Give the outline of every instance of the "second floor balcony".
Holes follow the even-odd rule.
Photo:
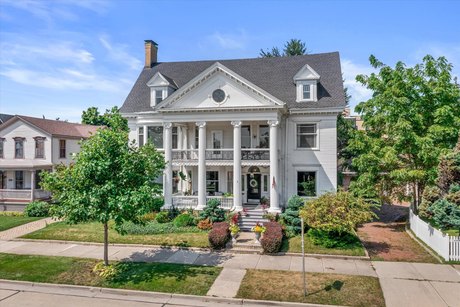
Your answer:
[[[241,151],[241,160],[246,161],[266,161],[270,160],[269,149],[267,148],[242,148]],[[232,161],[234,157],[234,149],[206,149],[205,154],[205,159],[213,161],[221,161],[223,160],[228,161]],[[198,149],[188,149],[184,150],[180,149],[172,149],[172,161],[197,161],[199,156]]]

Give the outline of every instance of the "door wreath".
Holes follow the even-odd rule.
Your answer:
[[[258,183],[256,179],[254,179],[254,178],[250,180],[249,183],[252,188],[254,188],[258,187]]]

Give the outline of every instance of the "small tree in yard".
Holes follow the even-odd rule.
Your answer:
[[[52,211],[54,216],[72,224],[94,221],[102,222],[104,229],[104,263],[108,266],[108,222],[114,220],[116,231],[121,232],[121,225],[126,221],[140,222],[139,216],[148,212],[151,206],[154,206],[161,194],[161,188],[153,182],[160,175],[164,167],[164,157],[149,144],[139,148],[129,143],[128,134],[120,130],[104,129],[99,129],[96,134],[81,143],[81,150],[76,156],[75,162],[67,167],[63,166],[57,168],[56,172],[43,174],[42,186],[53,193],[53,199],[57,202]]]
[[[308,226],[315,230],[330,234],[330,237],[339,237],[349,234],[354,234],[356,227],[361,224],[371,220],[376,216],[372,209],[374,205],[345,191],[338,191],[337,193],[329,192],[322,195],[316,199],[307,201],[305,205],[300,211],[300,216],[303,217]]]

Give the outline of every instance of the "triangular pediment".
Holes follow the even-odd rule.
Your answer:
[[[301,68],[296,74],[293,79],[295,80],[293,81],[304,80],[318,80],[320,79],[320,75],[307,64]]]
[[[176,109],[180,110],[185,109],[214,109],[237,108],[262,108],[284,106],[283,102],[268,93],[232,71],[218,62],[217,62],[176,91],[157,106],[158,110],[165,109],[172,110]]]
[[[147,86],[152,87],[161,87],[168,86],[172,87],[176,89],[178,87],[177,86],[173,80],[165,76],[159,72],[158,72],[147,82]]]

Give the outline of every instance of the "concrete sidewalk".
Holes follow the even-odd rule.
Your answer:
[[[0,232],[0,240],[11,240],[46,227],[49,224],[56,222],[57,221],[51,218],[44,218],[39,220],[25,224],[9,229]]]
[[[173,248],[149,248],[141,246],[116,246],[109,246],[109,259],[121,261],[156,262],[217,266],[232,269],[256,269],[298,271],[302,271],[302,258],[297,256],[276,256],[253,254],[237,254],[220,252],[181,249]],[[5,253],[31,255],[61,256],[87,258],[102,259],[103,255],[103,245],[99,245],[79,243],[64,243],[21,241],[0,241],[0,252]],[[313,257],[306,257],[306,270],[310,272],[333,273],[353,275],[377,276],[370,261]]]

